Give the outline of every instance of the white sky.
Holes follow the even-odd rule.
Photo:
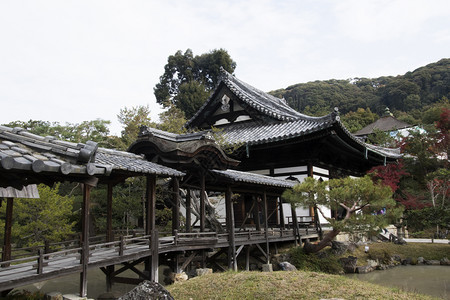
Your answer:
[[[237,64],[235,73],[238,78],[264,91],[287,87],[292,84],[318,80],[389,75],[395,76],[450,56],[450,0],[382,0],[376,1],[364,0],[235,0],[194,0],[100,1],[66,0],[42,1],[0,0],[0,124],[18,120],[39,120],[78,123],[99,118],[112,121],[111,132],[118,135],[121,129],[116,117],[121,108],[150,104],[154,121],[161,110],[154,97],[153,88],[162,74],[169,55],[191,48],[195,56],[219,48],[225,48]]]

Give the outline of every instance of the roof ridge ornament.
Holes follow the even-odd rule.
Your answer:
[[[81,148],[78,157],[78,162],[85,163],[94,162],[95,160],[95,155],[98,148],[98,143],[91,141],[87,141],[85,145]]]
[[[333,121],[340,121],[339,110],[339,108],[338,107],[334,107],[334,109],[332,113],[331,112],[331,116]]]

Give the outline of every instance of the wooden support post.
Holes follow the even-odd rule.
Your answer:
[[[150,235],[155,228],[156,220],[155,212],[156,210],[156,179],[155,175],[148,175],[147,177],[146,194],[147,197],[146,202],[146,232],[145,230],[146,235]]]
[[[270,249],[268,235],[268,221],[267,202],[267,198],[266,191],[264,191],[263,196],[263,200],[262,198],[263,204],[264,223],[265,238],[266,242],[266,259],[268,265],[270,262],[270,257],[269,253]]]
[[[114,236],[112,226],[112,214],[113,192],[113,185],[112,183],[108,183],[107,188],[107,219],[106,238],[106,242],[113,242],[114,240]],[[115,268],[114,264],[106,267],[106,289],[109,293],[112,289],[113,282],[113,278],[112,274],[114,273]]]
[[[293,223],[293,232],[295,240],[295,246],[298,246],[298,242],[297,239],[299,232],[299,230],[297,216],[295,207],[291,204],[291,212]]]
[[[172,181],[173,187],[172,185],[173,191],[172,189],[173,197],[172,218],[172,232],[179,231],[180,223],[180,207],[179,186],[179,182],[178,178],[174,177],[173,176]]]
[[[146,202],[145,206],[146,208],[146,218],[145,235],[151,235],[156,225],[156,213],[155,215],[156,209],[156,175],[147,175],[146,180]],[[144,271],[148,274],[150,274],[152,270],[151,268],[152,262],[152,258],[150,257],[144,261]],[[150,248],[151,246],[153,236],[150,239]]]
[[[43,274],[44,258],[44,251],[43,249],[39,249],[38,252],[38,257],[37,270],[37,274]]]
[[[113,185],[112,183],[108,183],[107,188],[107,211],[106,238],[106,242],[110,242],[114,241],[113,231],[112,226],[112,212],[113,192]]]
[[[11,260],[11,228],[12,224],[13,206],[13,198],[9,197],[8,199],[7,197],[7,204],[6,209],[4,238],[2,256],[2,261],[6,261]],[[8,264],[2,264],[2,267],[7,267],[10,265]]]
[[[283,207],[283,202],[281,197],[278,197],[279,202],[277,203],[279,203],[280,217],[280,228],[283,230],[285,227],[285,223]]]
[[[229,269],[233,269],[233,270],[237,271],[237,262],[235,242],[235,234],[234,213],[232,199],[232,194],[231,187],[227,186],[225,197],[226,209],[226,218],[228,234],[229,243],[228,256],[228,265]]]
[[[113,278],[112,274],[113,274],[115,270],[115,266],[113,265],[111,265],[106,267],[106,288],[107,292],[111,292],[113,283]]]
[[[261,231],[260,215],[260,211],[258,201],[258,197],[254,197],[253,199],[254,199],[253,213],[256,229],[257,231]]]
[[[249,271],[250,269],[250,245],[247,245],[246,250],[246,271]]]
[[[200,176],[200,189],[201,187],[200,194],[200,232],[204,232],[205,230],[205,202],[206,192],[205,179],[205,175],[203,172]]]
[[[150,244],[151,250],[151,263],[150,280],[157,283],[158,281],[158,274],[159,254],[159,250],[158,252],[159,246],[159,235],[158,230],[154,229],[151,234],[151,246]]]
[[[83,193],[82,216],[82,240],[81,261],[82,271],[80,274],[80,297],[87,297],[87,271],[89,256],[89,219],[90,197],[90,193],[92,186],[85,184],[83,186]]]
[[[187,189],[186,194],[186,232],[189,233],[192,231],[191,226],[192,221],[191,204],[191,194],[190,189]]]

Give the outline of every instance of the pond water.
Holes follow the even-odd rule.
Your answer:
[[[429,266],[425,265],[413,266],[407,265],[409,266],[400,266],[386,270],[375,271],[367,274],[348,274],[345,276],[365,281],[384,286],[401,288],[402,290],[415,292],[425,294],[444,299],[450,299],[450,266]]]
[[[79,295],[80,274],[72,274],[54,279],[37,283],[16,288],[16,290],[25,290],[33,292],[38,291],[38,290],[44,293],[56,292],[60,292],[63,294],[72,294]],[[97,299],[99,295],[106,293],[106,278],[104,273],[99,269],[89,269],[87,273],[88,275],[87,284],[88,298]],[[111,290],[120,294],[121,296],[136,286],[128,284],[115,283]],[[125,271],[119,276],[124,277],[130,277],[137,278],[137,275],[131,271]],[[142,267],[138,267],[138,269],[142,269]]]

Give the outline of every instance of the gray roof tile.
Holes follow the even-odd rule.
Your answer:
[[[220,176],[222,176],[231,180],[234,182],[240,182],[261,185],[278,187],[287,188],[292,188],[297,182],[287,180],[263,175],[244,172],[229,169],[227,170],[212,170],[211,172]]]
[[[58,140],[53,137],[42,137],[34,135],[23,129],[0,126],[0,169],[17,170],[26,170],[36,172],[56,172],[66,175],[70,173],[107,176],[114,172],[136,173],[143,174],[151,174],[163,176],[184,176],[184,173],[171,168],[152,163],[144,159],[144,157],[132,153],[96,147],[96,143],[90,142],[83,144]],[[91,161],[79,162],[80,158],[93,153]]]

